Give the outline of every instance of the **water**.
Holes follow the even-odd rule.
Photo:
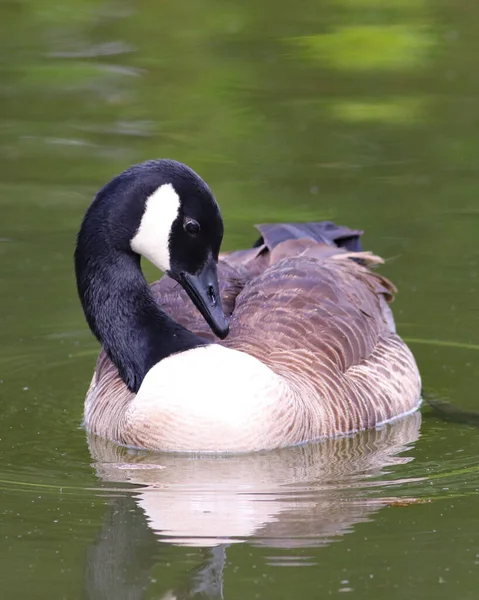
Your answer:
[[[365,246],[389,259],[382,271],[401,289],[394,307],[400,333],[408,340],[420,366],[426,392],[469,410],[477,409],[479,338],[479,248],[478,95],[479,8],[473,3],[411,1],[341,0],[292,6],[289,2],[172,3],[82,0],[66,3],[11,0],[0,5],[0,424],[0,568],[3,593],[12,598],[265,598],[318,597],[393,598],[476,598],[479,581],[479,532],[477,510],[479,437],[475,427],[439,421],[429,409],[379,430],[342,440],[245,457],[197,459],[129,452],[85,435],[80,426],[83,401],[98,347],[85,325],[76,295],[72,267],[73,242],[83,213],[97,188],[131,163],[158,156],[171,156],[192,166],[210,183],[222,208],[226,224],[225,250],[251,244],[253,222],[329,218],[366,231]]]

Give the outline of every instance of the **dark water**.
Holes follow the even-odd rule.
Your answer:
[[[0,3],[0,516],[1,596],[12,598],[283,598],[353,597],[358,598],[476,598],[479,585],[478,428],[440,421],[427,409],[386,428],[348,439],[248,457],[195,459],[130,453],[86,436],[80,425],[83,400],[98,349],[85,324],[75,293],[71,256],[78,223],[95,190],[128,165],[152,157],[169,156],[190,164],[208,181],[222,207],[226,225],[225,249],[251,243],[255,221],[327,219],[366,229],[365,246],[389,259],[383,270],[401,289],[394,306],[399,330],[416,354],[427,392],[471,411],[478,407],[479,278],[479,8],[474,2],[410,0],[337,0],[297,3],[268,1],[141,2],[82,0],[61,3],[12,0]]]

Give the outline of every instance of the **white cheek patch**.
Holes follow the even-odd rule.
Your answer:
[[[158,268],[165,272],[170,269],[169,238],[173,223],[178,217],[180,205],[180,199],[172,184],[164,184],[157,189],[146,201],[144,214],[137,232],[131,241],[131,247],[133,251],[143,256]]]

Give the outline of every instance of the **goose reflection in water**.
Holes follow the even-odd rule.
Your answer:
[[[415,413],[393,423],[346,438],[331,439],[277,451],[239,455],[203,455],[159,454],[123,448],[95,436],[88,439],[97,475],[104,482],[132,483],[141,486],[130,494],[122,494],[111,501],[111,508],[98,539],[89,552],[86,584],[90,590],[120,582],[125,572],[136,572],[134,586],[142,590],[158,557],[150,548],[158,546],[156,541],[183,546],[201,547],[208,555],[205,564],[190,574],[187,586],[167,597],[193,597],[200,588],[207,598],[221,598],[221,575],[226,545],[246,541],[250,544],[281,548],[297,548],[325,545],[352,531],[355,524],[369,520],[376,511],[397,499],[393,497],[394,485],[406,482],[391,475],[390,468],[408,463],[413,457],[403,455],[419,437],[421,414]],[[126,594],[125,583],[114,598],[142,597]],[[385,487],[391,487],[391,493],[384,494]]]
[[[136,503],[144,510],[150,528],[164,540],[177,544],[203,547],[242,541],[272,545],[298,546],[323,544],[331,538],[349,531],[352,525],[363,520],[378,507],[378,499],[369,500],[366,490],[372,486],[383,486],[387,483],[377,479],[388,467],[408,463],[412,458],[401,454],[418,439],[421,419],[420,413],[415,413],[394,423],[348,437],[324,440],[319,442],[270,452],[232,455],[191,455],[130,450],[93,436],[88,439],[97,474],[101,480],[111,482],[126,482],[143,486],[135,492]]]

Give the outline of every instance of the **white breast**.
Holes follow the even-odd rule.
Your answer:
[[[138,433],[141,442],[147,436],[149,446],[164,450],[205,451],[232,451],[253,450],[264,445],[264,436],[268,434],[279,399],[289,396],[285,382],[265,365],[255,358],[245,353],[216,345],[210,345],[174,355],[160,362],[148,372],[136,397],[127,412],[127,420]]]

